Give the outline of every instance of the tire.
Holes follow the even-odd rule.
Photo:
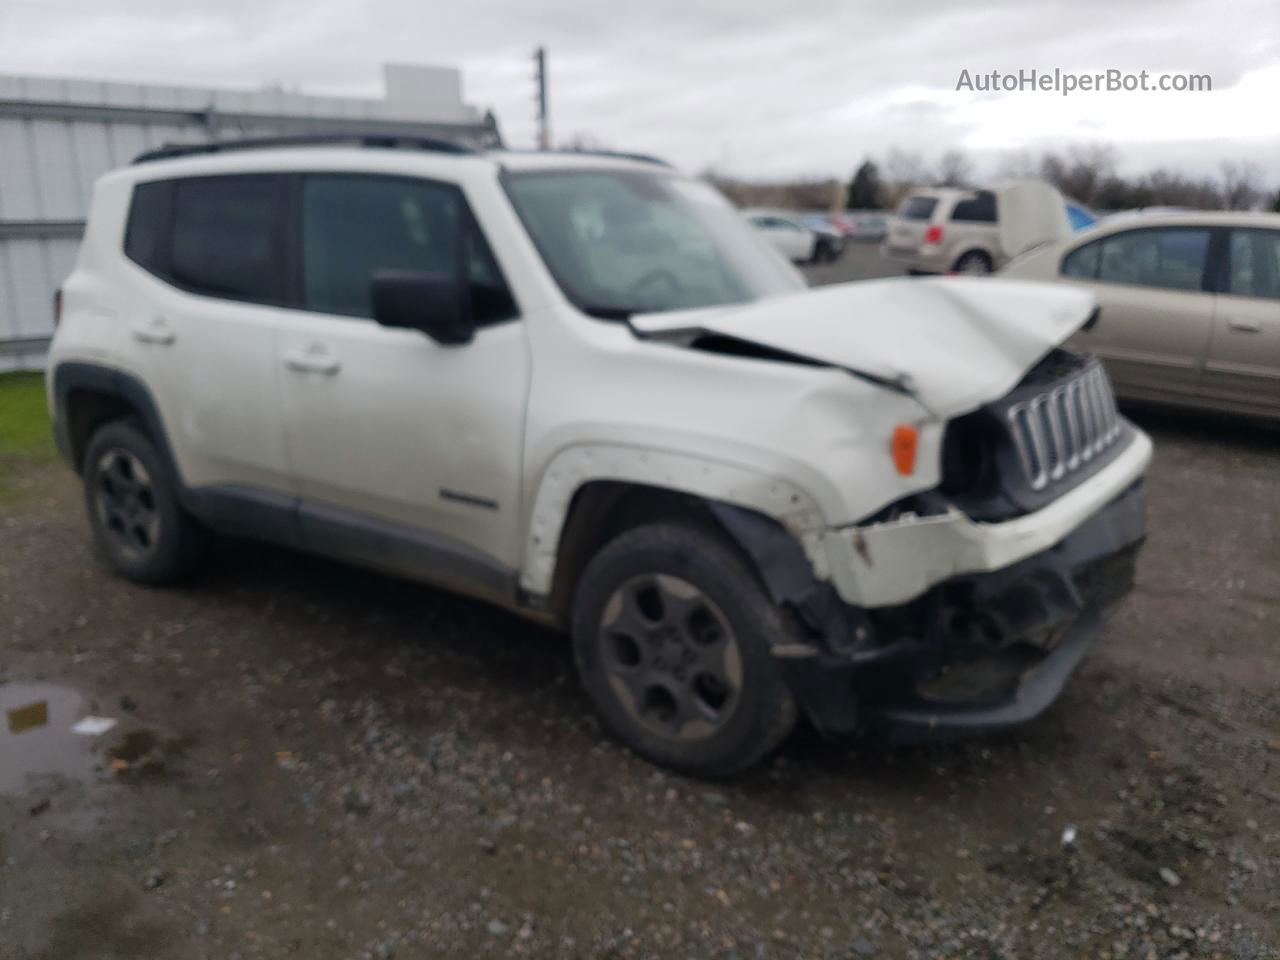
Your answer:
[[[972,250],[963,254],[956,262],[953,267],[953,272],[961,274],[978,275],[991,274],[993,267],[991,259],[986,253],[976,250]]]
[[[815,264],[821,264],[826,263],[834,259],[830,245],[826,240],[820,239],[815,242],[811,256],[810,263]]]
[[[602,548],[587,566],[576,588],[572,612],[572,633],[578,674],[609,732],[647,759],[687,775],[722,778],[748,768],[779,745],[794,727],[798,710],[769,652],[773,642],[791,637],[794,630],[748,565],[723,539],[699,527],[678,523],[655,523],[628,530]]]
[[[115,572],[135,582],[157,585],[175,582],[191,574],[202,559],[209,540],[208,532],[184,511],[178,502],[176,478],[167,461],[133,421],[121,420],[105,424],[92,435],[84,462],[84,490],[89,520],[97,550]]]

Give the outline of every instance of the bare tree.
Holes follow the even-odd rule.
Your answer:
[[[1261,184],[1263,179],[1261,168],[1254,162],[1237,163],[1233,161],[1224,161],[1221,166],[1223,187],[1222,198],[1225,208],[1233,210],[1245,210],[1253,208],[1260,200],[1262,196]]]
[[[1063,153],[1045,152],[1037,161],[1027,150],[1006,155],[998,166],[1000,178],[1024,178],[1037,175],[1055,185],[1065,194],[1101,210],[1120,210],[1156,206],[1172,206],[1196,209],[1246,209],[1280,204],[1280,196],[1267,193],[1263,172],[1257,163],[1228,161],[1221,164],[1222,178],[1192,177],[1171,169],[1156,169],[1141,175],[1125,177],[1115,172],[1115,150],[1108,146],[1086,145],[1069,148]],[[704,176],[740,205],[819,209],[829,208],[843,184],[836,181],[809,179],[762,183],[722,178],[709,171]],[[950,151],[940,159],[937,177],[919,153],[894,149],[886,159],[880,193],[887,208],[895,208],[909,189],[939,182],[968,185],[973,183],[969,159],[957,151]]]
[[[1018,180],[1035,178],[1037,171],[1037,166],[1031,151],[1024,149],[1017,151],[1010,151],[1003,156],[997,167],[997,178],[1004,180]]]
[[[957,149],[951,149],[944,153],[939,162],[939,181],[943,186],[956,187],[972,186],[973,181],[974,165],[967,155]]]
[[[703,172],[702,177],[737,205],[741,207],[772,207],[801,210],[828,210],[837,205],[843,186],[839,180],[804,179],[786,182],[760,182],[746,181],[722,176],[711,170]]]
[[[1099,145],[1071,146],[1065,157],[1048,152],[1043,155],[1040,165],[1040,174],[1065,194],[1086,203],[1096,202],[1101,186],[1114,177],[1115,161],[1115,149],[1109,146]]]
[[[919,153],[906,151],[895,148],[888,155],[885,165],[884,192],[886,206],[891,209],[896,207],[904,195],[912,188],[932,183],[935,179],[927,164]]]

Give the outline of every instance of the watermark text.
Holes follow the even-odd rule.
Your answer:
[[[1213,87],[1211,74],[1167,73],[1154,74],[1146,70],[1136,72],[1113,69],[1090,73],[1080,73],[1060,70],[1042,71],[1032,68],[1009,73],[996,70],[977,72],[962,68],[955,91],[984,92],[1052,92],[1067,96],[1076,91],[1087,92],[1211,92]]]

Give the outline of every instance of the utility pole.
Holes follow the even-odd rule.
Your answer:
[[[548,118],[546,51],[545,47],[537,47],[534,56],[536,71],[538,114],[538,149],[545,151],[550,149],[550,136]]]

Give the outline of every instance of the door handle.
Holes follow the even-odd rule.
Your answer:
[[[154,317],[147,321],[140,321],[133,324],[131,329],[134,338],[141,342],[162,345],[172,344],[176,338],[176,334],[162,317]]]
[[[340,369],[340,362],[319,345],[314,345],[303,351],[296,351],[285,356],[285,366],[294,372],[315,373],[325,375],[335,375]]]
[[[1253,318],[1237,317],[1230,317],[1227,321],[1230,328],[1237,331],[1254,333],[1261,332],[1262,327],[1261,322]]]

